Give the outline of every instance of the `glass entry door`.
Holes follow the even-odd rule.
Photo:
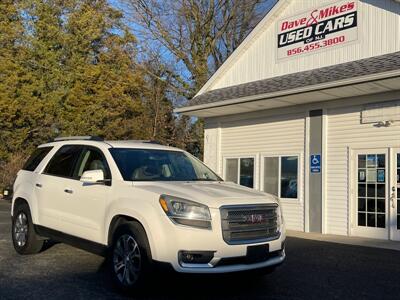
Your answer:
[[[385,150],[363,150],[356,151],[354,156],[355,160],[355,174],[354,178],[355,188],[354,186],[355,195],[353,203],[353,235],[363,236],[373,238],[377,238],[388,239],[389,226],[388,187],[389,182],[388,177],[389,170],[388,159],[388,152]]]
[[[352,222],[351,231],[352,235],[372,238],[385,239],[400,240],[400,149],[389,148],[391,149],[366,149],[353,151],[352,186]]]

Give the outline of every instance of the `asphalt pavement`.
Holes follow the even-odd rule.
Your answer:
[[[231,275],[209,276],[194,276],[165,273],[154,277],[141,295],[134,295],[129,298],[146,299],[249,299],[253,300],[264,299],[400,299],[400,251],[346,245],[294,238],[287,238],[287,261],[273,273],[263,276],[257,276],[251,273],[240,273]],[[107,276],[103,258],[63,244],[49,244],[48,248],[39,254],[28,256],[20,256],[14,251],[10,238],[10,204],[0,199],[0,299],[129,299],[114,290]]]

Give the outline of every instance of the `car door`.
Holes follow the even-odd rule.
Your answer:
[[[66,195],[68,204],[65,208],[68,215],[71,216],[70,221],[65,229],[68,234],[92,241],[101,243],[103,238],[103,230],[107,198],[110,192],[111,186],[111,174],[105,157],[101,150],[96,147],[86,145],[81,153],[73,173],[74,180],[68,187],[70,190],[70,194]],[[83,173],[88,170],[98,170],[102,170],[104,174],[105,182],[103,183],[90,184],[81,182],[79,180]]]
[[[52,229],[64,232],[66,227],[71,221],[72,218],[68,211],[69,201],[70,196],[69,191],[69,187],[77,180],[72,177],[75,165],[83,149],[80,145],[65,145],[58,150],[50,160],[42,173],[37,176],[35,186],[36,196],[38,200],[39,212],[38,210],[39,225]]]

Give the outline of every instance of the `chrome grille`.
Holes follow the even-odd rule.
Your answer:
[[[239,244],[256,243],[275,239],[279,237],[278,220],[277,210],[278,206],[275,204],[267,204],[263,205],[226,206],[221,207],[220,211],[221,213],[222,231],[224,240],[229,244]]]

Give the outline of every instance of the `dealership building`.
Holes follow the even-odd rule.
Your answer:
[[[204,161],[224,179],[273,194],[280,198],[287,227],[292,230],[396,240],[400,240],[400,0],[350,0],[346,1],[318,0],[280,0],[187,105],[176,110],[181,114],[203,118],[205,122]]]

